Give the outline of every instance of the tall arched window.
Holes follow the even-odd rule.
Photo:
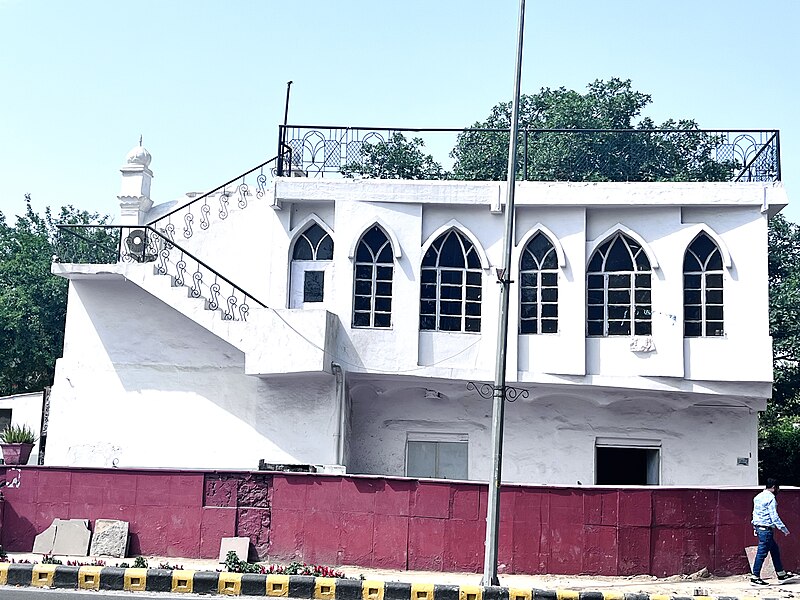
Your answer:
[[[355,258],[354,274],[353,327],[366,327],[387,328],[391,326],[391,315],[393,268],[394,259],[391,243],[382,229],[376,225],[367,231],[362,237],[357,246]]]
[[[296,239],[292,254],[291,287],[290,307],[299,308],[308,303],[319,303],[324,301],[324,294],[326,279],[330,279],[334,245],[331,237],[320,225],[313,223]]]
[[[520,334],[554,333],[558,332],[558,262],[554,246],[547,236],[540,232],[535,234],[523,249],[520,267],[520,319],[519,330]]]
[[[587,332],[589,336],[648,335],[652,332],[651,269],[650,262],[641,246],[629,236],[618,232],[596,249],[589,263],[587,277]]]
[[[427,251],[422,261],[421,282],[420,330],[429,330],[479,332],[481,324],[482,271],[478,253],[467,237],[455,229],[451,229],[436,239]]]
[[[684,258],[684,337],[720,336],[724,335],[723,318],[723,264],[719,248],[708,235],[702,233],[689,245]]]

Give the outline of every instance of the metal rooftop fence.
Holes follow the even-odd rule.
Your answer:
[[[520,131],[517,179],[546,181],[781,181],[779,130],[621,129],[524,129]],[[509,130],[476,128],[456,129],[345,127],[302,125],[281,125],[279,129],[279,159],[274,173],[279,176],[338,177],[342,176],[393,177],[391,168],[377,175],[369,166],[378,163],[385,169],[386,163],[401,155],[397,149],[415,149],[424,156],[430,154],[441,171],[411,178],[471,180],[505,180],[509,137]]]

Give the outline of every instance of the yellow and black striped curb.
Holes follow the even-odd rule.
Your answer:
[[[86,590],[112,590],[208,594],[231,596],[286,597],[312,600],[712,600],[754,600],[754,597],[712,596],[677,596],[654,594],[589,591],[528,589],[472,585],[444,585],[425,583],[409,583],[302,576],[249,574],[209,571],[151,569],[87,566],[82,567],[45,564],[0,563],[0,585]],[[775,600],[779,599],[759,598],[758,600]]]

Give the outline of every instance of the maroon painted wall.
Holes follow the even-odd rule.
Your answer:
[[[8,551],[31,551],[34,536],[49,526],[53,518],[109,518],[130,521],[131,554],[183,557],[217,557],[220,537],[250,535],[253,554],[273,560],[418,570],[481,571],[487,494],[485,485],[384,478],[251,472],[183,471],[24,467],[6,470],[0,542]],[[622,488],[504,486],[501,496],[500,572],[621,575],[648,573],[660,576],[693,572],[705,567],[717,575],[747,572],[743,548],[754,543],[749,521],[754,489],[724,489]],[[784,490],[780,497],[780,513],[791,530],[799,518],[800,490]],[[795,564],[800,546],[797,535],[779,539],[788,564]]]

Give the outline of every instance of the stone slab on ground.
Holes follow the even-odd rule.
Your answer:
[[[35,537],[32,551],[37,554],[52,554],[53,550],[57,526],[61,519],[55,518],[49,527]]]
[[[129,527],[129,523],[126,521],[107,519],[96,519],[94,525],[94,529],[91,540],[90,553],[91,556],[105,556],[119,558],[125,557],[127,553]]]
[[[55,537],[52,554],[59,555],[88,556],[89,545],[91,537],[91,533],[88,527],[88,520],[84,519],[72,519],[67,521],[62,520],[57,524]]]
[[[250,538],[248,537],[222,537],[220,544],[219,562],[221,563],[225,562],[228,552],[232,550],[236,552],[238,558],[243,561],[247,561],[249,556]]]
[[[768,554],[763,564],[760,575],[762,579],[772,579],[777,577],[777,575],[770,555]],[[747,557],[751,574],[753,570],[753,566],[757,550],[757,545],[755,546],[750,546],[745,548],[745,552]]]

